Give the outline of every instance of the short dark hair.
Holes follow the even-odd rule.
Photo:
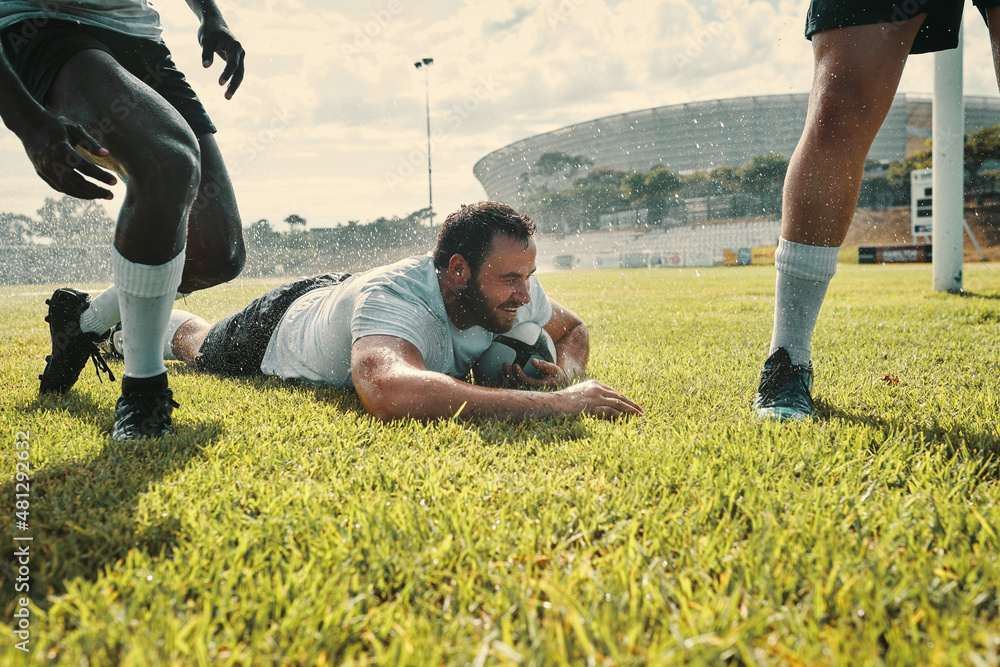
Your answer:
[[[530,238],[535,233],[535,227],[530,217],[519,213],[509,206],[495,201],[486,201],[468,205],[463,205],[445,219],[439,232],[433,254],[434,267],[440,270],[448,267],[451,257],[459,253],[465,259],[474,275],[478,272],[484,260],[490,245],[495,236],[502,235],[521,241],[527,246]]]

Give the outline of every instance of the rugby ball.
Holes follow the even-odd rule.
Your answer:
[[[549,334],[540,326],[533,322],[524,322],[514,327],[506,333],[496,337],[491,345],[473,366],[473,378],[477,384],[487,386],[503,386],[499,376],[505,362],[511,365],[518,364],[529,377],[542,378],[543,374],[531,364],[531,359],[536,357],[549,362],[554,362],[556,358],[555,346]]]

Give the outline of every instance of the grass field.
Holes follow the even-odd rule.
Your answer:
[[[646,417],[618,423],[558,418],[520,424],[495,421],[379,424],[368,418],[354,394],[269,381],[238,381],[198,375],[171,364],[177,433],[160,441],[116,445],[108,440],[119,383],[98,383],[91,366],[67,396],[38,398],[36,378],[49,345],[42,304],[51,287],[0,287],[3,449],[0,662],[85,665],[205,664],[570,665],[704,664],[828,665],[1000,665],[1000,381],[1000,265],[966,265],[966,297],[932,293],[930,267],[841,266],[823,310],[815,341],[817,419],[802,425],[758,424],[748,410],[770,334],[774,270],[768,267],[567,273],[542,276],[549,293],[584,317],[592,333],[591,375],[623,390],[647,409]],[[211,319],[229,313],[274,283],[248,282],[191,297],[186,308]],[[29,543],[30,653],[15,649],[18,564],[14,549]],[[15,441],[30,434],[29,531],[16,531]]]

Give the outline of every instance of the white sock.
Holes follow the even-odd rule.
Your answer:
[[[112,258],[112,266],[117,287],[122,318],[122,337],[124,348],[124,376],[136,378],[152,377],[167,372],[163,361],[163,345],[174,299],[181,279],[185,258],[185,250],[163,265],[149,265],[134,263],[128,260],[115,249]]]
[[[97,296],[93,298],[88,308],[81,313],[80,322],[81,330],[85,332],[92,332],[102,334],[121,321],[118,291],[116,286],[112,285]],[[176,292],[175,301],[190,296],[190,293]]]
[[[788,241],[781,237],[775,256],[777,270],[774,325],[769,354],[773,354],[778,348],[784,347],[788,352],[794,365],[804,365],[809,363],[811,358],[811,340],[821,307],[831,279],[836,272],[839,247],[812,246]]]
[[[118,293],[117,288],[113,285],[92,300],[88,308],[81,313],[80,320],[81,331],[102,334],[121,320]]]

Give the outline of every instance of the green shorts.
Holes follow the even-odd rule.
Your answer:
[[[815,33],[837,28],[906,21],[926,12],[927,16],[909,52],[913,54],[939,51],[958,47],[958,29],[961,24],[964,0],[811,0],[806,20],[805,35],[810,40]],[[972,0],[984,17],[986,8],[1000,6],[1000,0]]]

